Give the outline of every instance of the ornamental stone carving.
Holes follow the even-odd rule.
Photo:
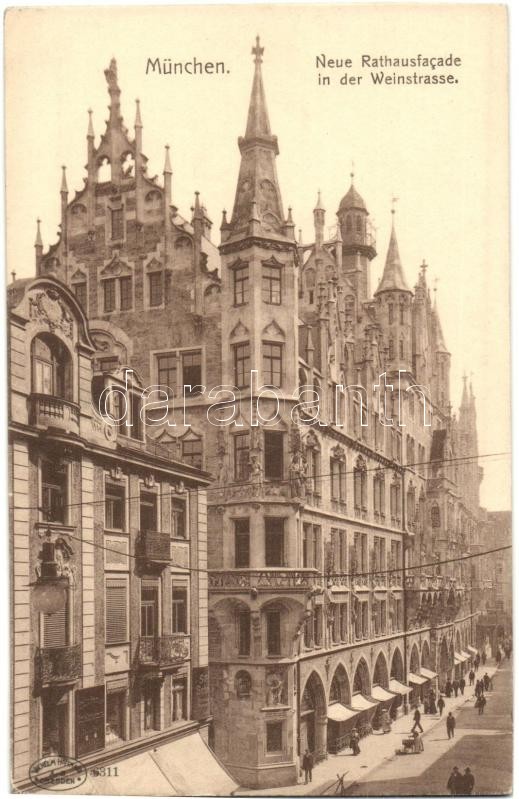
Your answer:
[[[50,332],[59,331],[71,339],[73,330],[73,320],[60,299],[58,292],[51,289],[47,289],[29,297],[29,314],[31,319],[47,326]]]

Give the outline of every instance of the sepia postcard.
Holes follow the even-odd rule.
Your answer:
[[[512,792],[512,608],[509,254],[508,21],[505,5],[335,5],[83,6],[10,8],[5,15],[5,93],[7,285],[6,323],[9,501],[11,792],[131,796],[384,796],[500,795]]]

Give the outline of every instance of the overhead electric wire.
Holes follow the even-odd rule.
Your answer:
[[[476,461],[483,458],[511,456],[511,451],[502,451],[504,452],[487,453],[476,455],[461,456],[454,458],[436,459],[403,464],[393,463],[364,469],[363,472],[404,469],[426,465],[435,465],[465,461]],[[179,492],[178,496],[187,493],[191,494],[201,492],[208,493],[214,491],[221,492],[228,488],[258,485],[256,481],[237,481],[224,483],[220,485],[212,485],[205,488],[201,487],[191,488],[185,487],[183,492]],[[104,499],[89,501],[82,501],[67,504],[65,507],[69,508],[85,506],[92,506],[104,503]],[[270,485],[289,485],[293,482],[291,478],[283,479],[274,479],[270,479],[258,481]],[[330,478],[334,475],[330,472],[307,475],[300,479],[304,480],[321,480],[325,478]],[[10,505],[10,510],[42,510],[41,505],[25,506]],[[125,501],[139,500],[140,494],[126,497]],[[354,469],[343,472],[343,476],[355,474],[358,470]]]

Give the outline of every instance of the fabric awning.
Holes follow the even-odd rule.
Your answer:
[[[86,782],[75,790],[67,790],[67,793],[110,796],[228,796],[239,787],[205,743],[197,731],[151,750],[119,760],[115,758],[113,763],[117,768],[117,776],[102,776],[94,777],[89,774]]]
[[[395,698],[395,694],[379,685],[375,685],[377,686],[373,686],[371,693],[372,697],[378,701],[384,701],[391,700]]]
[[[364,710],[372,709],[379,703],[375,700],[373,700],[361,694],[356,694],[352,697],[351,706],[356,711],[360,712]]]
[[[327,713],[328,719],[338,722],[344,722],[358,715],[359,711],[358,711],[346,706],[339,702],[335,702],[327,706],[328,708]]]
[[[389,683],[390,690],[396,694],[405,695],[409,694],[411,692],[411,688],[401,683],[395,679],[391,679]]]
[[[464,660],[469,660],[470,658],[471,657],[469,653],[464,650],[462,650],[461,653],[464,658]]]
[[[455,651],[454,653],[454,657],[455,663],[462,663],[466,661],[470,656],[466,653],[459,652]]]
[[[181,796],[228,796],[239,787],[198,733],[196,733],[172,742],[156,749],[151,756],[173,787],[176,795]],[[143,795],[150,795],[149,786]]]
[[[437,673],[430,670],[422,666],[421,669],[421,675],[426,677],[428,679],[433,679],[437,677]]]
[[[427,678],[423,677],[412,672],[408,672],[408,682],[413,684],[414,685],[421,685],[427,682]]]
[[[470,653],[474,655],[476,655],[478,654],[478,650],[470,645],[468,645],[467,648]]]

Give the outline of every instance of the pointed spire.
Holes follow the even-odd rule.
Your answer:
[[[164,165],[163,174],[172,174],[172,169],[170,159],[170,147],[169,145],[165,145],[165,161]]]
[[[62,166],[62,174],[61,187],[60,192],[63,194],[68,194],[68,189],[66,177],[66,166]]]
[[[398,245],[395,228],[394,219],[395,210],[393,205],[392,212],[392,226],[390,240],[387,253],[384,271],[375,295],[385,291],[403,291],[412,293],[409,288],[406,282],[401,264]],[[393,198],[394,203],[397,198]]]
[[[88,120],[87,138],[89,138],[94,139],[95,135],[93,125],[93,117],[92,119],[93,112],[91,108],[88,109],[89,121]]]
[[[221,230],[226,229],[227,229],[228,225],[227,217],[227,213],[226,209],[223,209],[222,214],[222,219],[220,227]]]
[[[141,128],[143,127],[142,122],[140,108],[140,101],[141,100],[137,99],[135,100],[136,106],[136,112],[134,126],[136,128]]]
[[[469,404],[469,397],[467,387],[467,382],[468,378],[465,371],[462,377],[463,385],[461,403],[461,408],[466,408]]]
[[[322,205],[321,192],[321,190],[318,190],[317,202],[314,211],[323,211],[325,210]]]
[[[195,191],[195,204],[193,210],[193,218],[198,219],[203,218],[203,214],[200,202],[200,191]]]
[[[260,40],[258,35],[256,38],[256,45],[251,49],[254,56],[255,70],[250,100],[247,122],[245,137],[247,139],[262,137],[271,137],[271,132],[264,90],[261,67],[264,48],[260,46]]]
[[[40,227],[41,223],[41,219],[38,218],[36,221],[37,221],[37,230],[35,242],[34,246],[43,248],[43,244],[41,235],[41,231]]]

